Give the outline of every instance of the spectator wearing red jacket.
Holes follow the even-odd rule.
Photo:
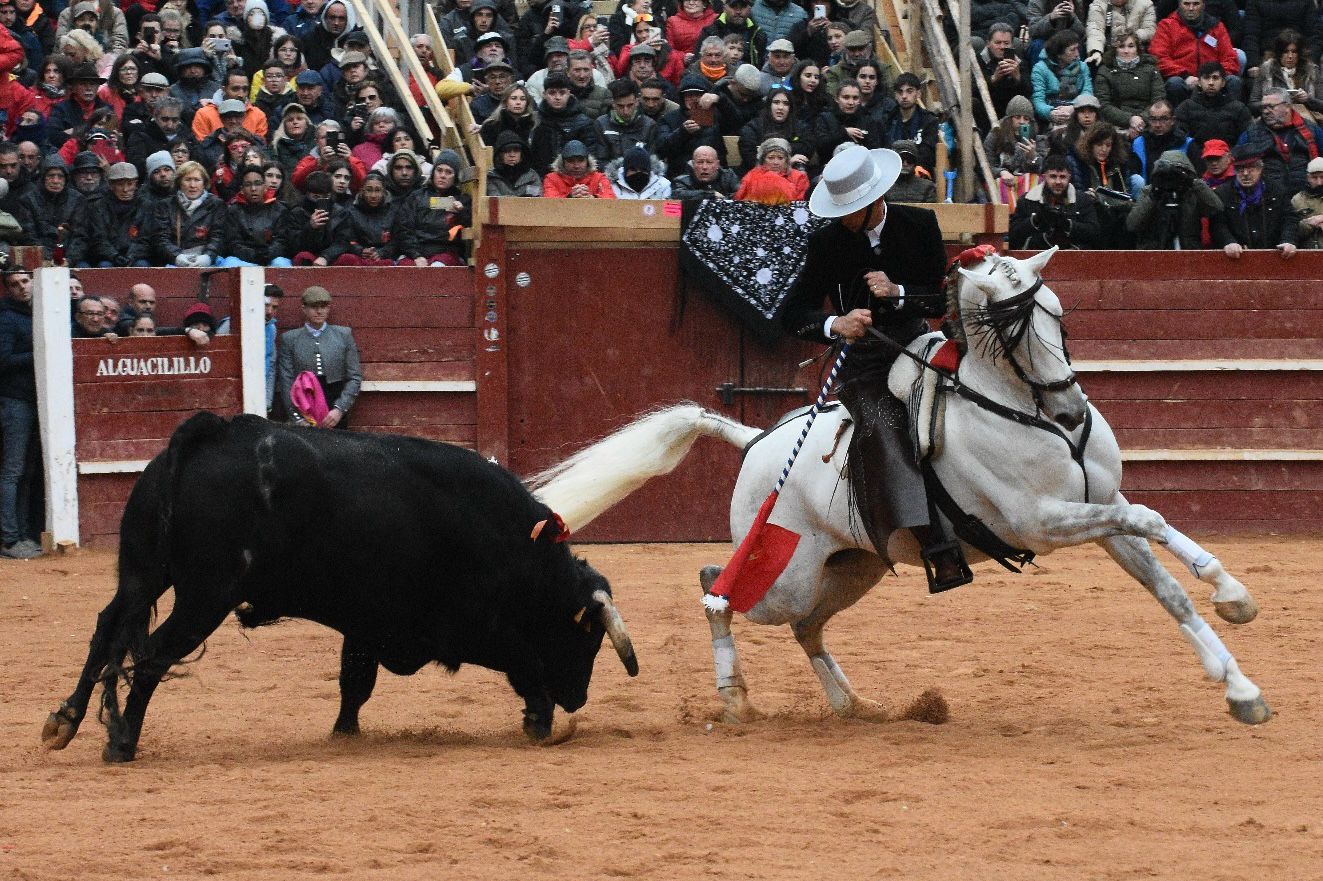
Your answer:
[[[1227,94],[1241,95],[1242,83],[1240,76],[1241,61],[1224,24],[1206,11],[1204,0],[1180,0],[1176,11],[1160,21],[1149,47],[1149,53],[1156,57],[1159,71],[1166,80],[1167,95],[1174,108],[1193,94],[1198,84],[1198,71],[1203,62],[1214,61],[1220,63],[1226,75]]]
[[[566,143],[543,182],[543,196],[553,198],[591,198],[614,199],[615,195],[608,178],[596,169],[596,165],[586,146],[581,141],[573,140]]]
[[[718,14],[706,0],[683,0],[680,9],[666,21],[666,39],[674,51],[682,55],[686,65],[692,61],[692,56],[697,53],[698,40],[702,30],[715,21]]]
[[[367,170],[359,159],[353,156],[346,139],[341,125],[333,120],[327,120],[317,127],[316,145],[311,153],[299,161],[290,177],[291,182],[296,189],[302,191],[308,175],[317,170],[327,171],[327,164],[337,157],[347,162],[351,175],[351,191],[356,192],[361,186],[367,174]]]
[[[11,139],[23,113],[35,106],[35,97],[32,92],[21,84],[12,73],[15,67],[25,60],[25,52],[22,46],[8,30],[0,25],[0,73],[0,109],[7,113],[4,128],[5,137]]]

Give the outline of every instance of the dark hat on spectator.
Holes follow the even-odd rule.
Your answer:
[[[499,154],[511,148],[517,148],[527,154],[529,148],[526,142],[514,130],[506,129],[501,131],[497,139],[495,146],[495,152]]]
[[[90,13],[96,15],[99,19],[100,13],[98,3],[94,0],[80,0],[82,1],[74,4],[71,15],[73,20],[75,20],[82,15]]]
[[[310,86],[325,86],[325,81],[317,71],[313,70],[304,70],[298,74],[295,80],[295,85]]]
[[[101,168],[100,161],[96,154],[90,151],[80,151],[75,157],[72,166],[72,171],[76,173],[82,171],[94,170],[100,172]]]
[[[97,71],[95,64],[89,62],[85,62],[74,66],[67,79],[69,83],[86,82],[91,82],[102,83],[106,82],[105,78],[101,77]]]
[[[1246,143],[1237,146],[1233,151],[1234,165],[1238,167],[1248,165],[1252,165],[1261,162],[1263,157],[1263,150],[1250,143]]]
[[[176,166],[175,162],[171,154],[165,150],[161,150],[151,154],[146,158],[145,163],[146,171],[149,176],[162,167],[168,167],[173,170]]]
[[[737,85],[749,92],[760,92],[763,84],[763,76],[756,66],[746,63],[739,65],[735,72],[734,80]]]
[[[1211,139],[1205,142],[1202,152],[1201,158],[1206,159],[1225,156],[1231,153],[1231,149],[1225,141],[1218,139]]]
[[[140,83],[143,86],[162,88],[169,88],[170,84],[167,78],[163,75],[157,72],[151,72],[146,74],[141,78]]]
[[[460,155],[453,150],[445,149],[439,152],[433,161],[433,166],[442,165],[448,165],[455,173],[457,178],[465,167]]]
[[[844,48],[858,48],[871,47],[873,42],[869,34],[862,30],[853,30],[846,34],[843,41]]]
[[[185,326],[200,321],[206,323],[209,329],[214,329],[216,323],[210,306],[206,303],[199,302],[191,305],[183,317],[182,324]]]
[[[705,94],[710,91],[710,84],[706,77],[697,74],[687,73],[681,79],[679,90],[678,90],[681,95],[688,93],[698,93]]]
[[[570,50],[567,40],[563,37],[558,35],[545,40],[544,58],[552,54],[557,53],[568,54]]]
[[[360,28],[356,28],[342,35],[340,42],[342,46],[347,46],[351,44],[367,46],[370,45],[370,41],[364,30]]]
[[[301,104],[297,102],[291,102],[284,107],[281,113],[282,119],[294,113],[298,113],[307,114],[306,108]]]
[[[329,305],[332,301],[331,295],[327,289],[321,286],[314,285],[306,288],[303,292],[301,297],[301,301],[304,306],[323,305]]]
[[[782,52],[794,54],[795,50],[792,42],[784,38],[780,38],[772,42],[767,48],[767,52]]]
[[[127,162],[118,162],[110,166],[106,173],[106,178],[109,181],[124,180],[136,180],[140,177],[135,166]]]
[[[474,11],[481,9],[487,9],[497,13],[498,9],[497,3],[493,0],[474,0],[469,9],[470,17]]]
[[[473,76],[478,79],[484,80],[490,72],[498,70],[503,70],[513,74],[515,69],[505,60],[496,60],[478,69],[473,71]]]
[[[566,142],[562,149],[561,156],[563,159],[574,158],[589,158],[589,152],[583,142],[576,140]]]
[[[1101,108],[1100,100],[1094,95],[1089,93],[1086,93],[1076,96],[1072,103],[1073,108],[1077,109],[1086,107],[1097,109]]]
[[[43,158],[40,168],[43,177],[49,170],[58,170],[67,177],[69,172],[68,166],[63,158],[57,153],[51,153]]]
[[[656,54],[656,50],[649,44],[645,43],[634,44],[630,49],[630,59],[645,57],[655,58]]]
[[[344,53],[338,64],[341,69],[356,64],[362,64],[366,65],[368,60],[364,53],[356,51],[350,51]]]
[[[223,117],[227,115],[244,115],[247,109],[243,101],[231,98],[223,101],[218,105],[218,114]]]
[[[566,74],[560,71],[556,71],[547,75],[544,80],[543,87],[544,94],[547,90],[555,89],[572,89],[572,83]]]
[[[478,37],[475,42],[475,49],[494,41],[499,41],[508,53],[510,49],[510,45],[506,38],[501,33],[494,31],[490,31]]]
[[[185,67],[191,65],[199,65],[205,67],[209,67],[210,63],[202,49],[197,47],[191,47],[182,50],[176,57],[175,66],[176,74]]]
[[[651,171],[652,165],[651,156],[647,149],[637,145],[625,151],[622,163],[625,171]]]
[[[917,163],[918,156],[917,145],[913,140],[900,140],[892,143],[890,148],[902,157],[909,156],[913,162]]]

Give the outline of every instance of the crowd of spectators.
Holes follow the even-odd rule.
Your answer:
[[[1323,28],[1319,7],[1309,0],[1103,0],[1017,3],[1013,0],[974,0],[972,21],[996,119],[978,107],[976,122],[1002,200],[1013,205],[1009,244],[1014,248],[1041,247],[1180,249],[1218,248],[1234,259],[1246,248],[1277,249],[1284,257],[1319,244],[1319,207],[1323,202],[1323,128],[1323,78],[1318,74]]]

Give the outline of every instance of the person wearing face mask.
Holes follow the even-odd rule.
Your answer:
[[[661,161],[653,158],[645,147],[635,146],[625,151],[624,156],[608,163],[604,172],[610,181],[617,199],[665,199],[670,197],[672,188],[669,180],[664,176],[665,168]]]
[[[1294,195],[1290,203],[1291,214],[1287,224],[1294,224],[1295,243],[1298,248],[1315,250],[1323,248],[1323,156],[1311,160],[1307,167],[1307,187]]]
[[[233,48],[240,58],[245,72],[252,78],[271,56],[274,40],[277,35],[270,25],[270,13],[265,0],[245,0],[241,22],[239,26],[240,39]]]

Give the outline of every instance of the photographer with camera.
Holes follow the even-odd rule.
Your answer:
[[[1198,176],[1192,163],[1184,150],[1165,151],[1155,162],[1149,180],[1126,219],[1126,229],[1136,236],[1136,248],[1143,250],[1191,250],[1200,248],[1203,223],[1207,221],[1212,242],[1224,241],[1222,204],[1218,198]]]
[[[1038,250],[1056,246],[1073,249],[1098,248],[1100,232],[1095,200],[1087,193],[1077,192],[1071,181],[1071,171],[1067,159],[1058,153],[1049,156],[1043,161],[1042,181],[1020,199],[1010,222],[1009,248]]]

